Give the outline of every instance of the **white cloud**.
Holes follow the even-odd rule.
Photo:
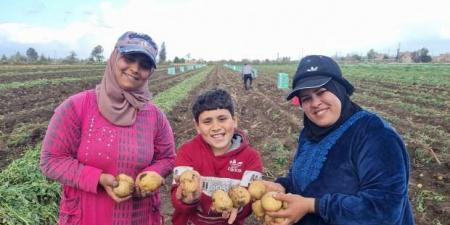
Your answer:
[[[133,30],[150,34],[160,44],[165,41],[169,58],[184,56],[189,53],[195,58],[214,59],[273,58],[279,55],[297,58],[303,54],[317,53],[328,54],[355,52],[364,54],[371,48],[381,51],[396,47],[399,42],[411,40],[419,40],[423,36],[450,40],[450,17],[446,10],[445,2],[440,0],[418,1],[390,1],[386,0],[374,1],[341,0],[343,1],[323,0],[304,2],[296,0],[279,0],[275,1],[255,0],[230,0],[224,1],[190,0],[186,1],[176,0],[156,1],[132,0],[123,4],[101,3],[96,9],[83,9],[84,18],[68,23],[64,28],[54,28],[17,23],[0,24],[0,33],[12,41],[24,43],[40,43],[54,41],[63,43],[76,51],[100,44],[105,48],[106,56],[112,49],[115,41],[120,34],[128,30]],[[427,31],[422,34],[422,29]]]

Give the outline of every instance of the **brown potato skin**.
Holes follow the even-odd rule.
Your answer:
[[[213,211],[220,213],[227,212],[231,212],[232,208],[233,208],[233,204],[231,199],[225,191],[221,190],[216,190],[212,195],[212,205],[211,207]]]
[[[150,171],[140,175],[138,184],[137,184],[141,191],[153,192],[161,186],[162,186],[163,182],[163,178],[158,174],[156,172]]]
[[[277,193],[275,192],[267,192],[261,199],[263,209],[267,211],[277,211],[282,208],[282,201],[277,200],[273,198],[273,195]]]
[[[262,181],[258,180],[255,180],[250,183],[248,190],[249,191],[252,198],[256,200],[262,199],[261,198],[266,192],[266,187]]]
[[[233,203],[233,207],[236,208],[242,207],[246,205],[250,202],[251,198],[251,196],[247,189],[243,187],[239,186],[234,186],[236,187],[232,187],[229,191],[228,194],[231,199]]]
[[[132,194],[133,192],[134,181],[133,180],[131,177],[125,174],[122,173],[118,175],[117,174],[116,179],[118,183],[118,186],[113,188],[113,191],[118,197],[123,198],[128,196]]]
[[[198,172],[187,170],[189,171],[184,171],[180,176],[179,181],[180,179],[180,185],[182,189],[183,193],[183,195],[197,191],[198,188],[200,184],[199,183],[199,176]]]

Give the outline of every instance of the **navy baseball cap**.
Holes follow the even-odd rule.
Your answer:
[[[156,57],[158,53],[158,48],[156,44],[151,37],[145,34],[141,33],[134,32],[128,31],[121,36],[118,40],[115,46],[121,54],[138,53],[142,53],[149,57],[154,68],[156,69]]]
[[[347,80],[343,78],[340,68],[336,62],[331,58],[326,56],[320,55],[310,55],[305,57],[300,61],[295,74],[292,84],[292,90],[287,97],[287,101],[298,95],[299,91],[304,89],[317,88],[322,86],[329,82],[330,80],[334,79],[345,87],[348,95],[352,95],[354,88]]]

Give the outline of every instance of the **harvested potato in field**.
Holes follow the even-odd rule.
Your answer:
[[[200,176],[198,172],[190,170],[186,170],[188,171],[185,171],[181,174],[179,179],[180,181],[180,185],[182,189],[183,195],[197,191],[198,188],[200,184]]]
[[[265,193],[261,199],[262,207],[267,211],[278,211],[282,206],[282,201],[277,200],[273,198],[273,195],[277,193],[275,192],[267,192],[266,195]]]
[[[260,180],[255,180],[250,183],[248,190],[249,191],[252,198],[257,200],[262,198],[261,197],[266,193],[266,187],[262,181]]]
[[[257,218],[261,219],[263,218],[265,213],[263,207],[262,209],[261,200],[258,200],[252,203],[252,210],[256,217],[259,217]]]
[[[251,197],[250,194],[246,188],[239,186],[234,186],[236,187],[232,187],[229,191],[228,194],[231,199],[233,203],[233,207],[236,208],[242,207],[246,205],[250,202]]]
[[[158,173],[151,171],[143,173],[139,177],[138,184],[137,184],[141,191],[153,192],[163,184],[163,179]]]
[[[113,188],[113,191],[117,196],[122,198],[125,197],[129,196],[133,191],[133,187],[134,183],[133,179],[129,176],[125,174],[122,173],[118,175],[117,174],[116,179],[118,183],[118,186]]]
[[[233,204],[231,199],[225,191],[221,190],[216,190],[212,195],[212,205],[211,207],[213,211],[220,213],[227,212],[231,212],[232,208],[233,208]]]

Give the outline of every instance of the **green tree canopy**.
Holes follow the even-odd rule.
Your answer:
[[[28,62],[33,62],[37,61],[38,57],[39,57],[37,51],[33,48],[28,48],[26,52],[26,54]]]
[[[159,62],[160,64],[165,62],[166,60],[166,49],[165,42],[163,42],[161,46],[161,49],[159,53]]]
[[[104,58],[103,53],[104,50],[102,46],[100,45],[96,45],[98,46],[95,46],[91,53],[90,60],[96,62],[103,62]]]

